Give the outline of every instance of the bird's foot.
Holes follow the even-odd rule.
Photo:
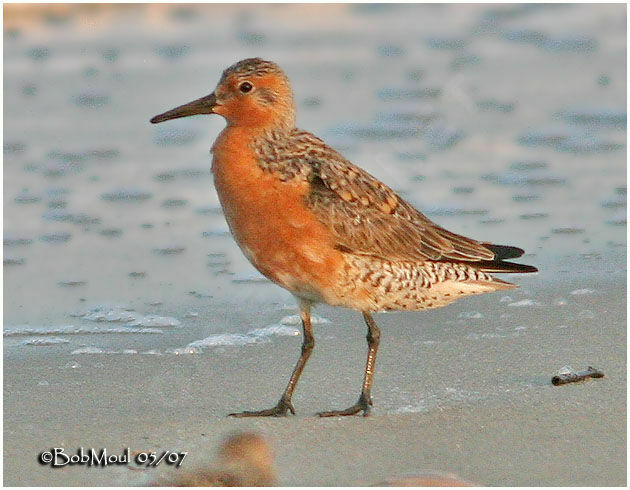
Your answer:
[[[371,409],[372,401],[371,397],[365,397],[362,393],[360,397],[355,404],[348,408],[344,410],[337,410],[321,412],[317,414],[321,417],[327,417],[344,416],[355,415],[362,411],[363,411],[363,416],[365,417],[369,416]]]
[[[282,417],[287,415],[289,410],[294,416],[296,412],[291,402],[292,401],[281,398],[277,405],[274,407],[269,409],[257,411],[246,411],[228,414],[230,415],[227,416],[239,418],[248,417],[262,417],[267,416],[278,417]]]

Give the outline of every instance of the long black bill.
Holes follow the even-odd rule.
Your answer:
[[[214,93],[201,98],[180,106],[151,118],[150,122],[154,124],[173,119],[202,114],[213,114],[213,108],[217,105],[216,101],[216,97]]]

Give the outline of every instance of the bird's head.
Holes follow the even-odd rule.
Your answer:
[[[157,123],[172,119],[201,114],[218,114],[224,117],[230,126],[242,126],[258,128],[291,129],[295,126],[295,108],[292,91],[288,79],[279,66],[272,62],[256,58],[250,58],[238,62],[225,70],[214,92],[209,95],[175,108],[152,118],[151,123]]]

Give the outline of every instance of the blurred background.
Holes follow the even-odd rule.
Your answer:
[[[292,80],[298,106],[298,126],[313,132],[390,186],[441,225],[477,239],[522,246],[528,253],[524,260],[541,268],[536,284],[584,274],[601,277],[625,270],[626,202],[626,38],[624,5],[196,5],[6,4],[4,10],[4,325],[56,326],[74,323],[72,314],[82,316],[111,303],[172,319],[175,309],[215,308],[217,304],[293,304],[289,294],[265,280],[250,266],[230,237],[211,182],[209,148],[225,122],[219,117],[196,117],[154,126],[147,122],[152,115],[212,92],[224,68],[245,57],[259,56],[279,62]],[[215,328],[238,330],[228,319]],[[193,311],[188,321],[206,325]]]
[[[4,294],[5,484],[50,484],[50,472],[36,464],[34,454],[55,440],[76,447],[89,444],[173,445],[172,449],[206,448],[208,438],[236,424],[224,418],[229,411],[269,406],[284,385],[299,350],[299,321],[292,296],[265,279],[247,262],[229,234],[212,182],[209,149],[225,122],[218,116],[199,116],[151,126],[150,117],[213,91],[224,69],[240,59],[257,56],[276,61],[288,74],[296,94],[298,127],[312,132],[387,184],[443,227],[476,239],[525,248],[523,262],[539,267],[539,274],[508,278],[522,287],[507,294],[485,295],[421,314],[395,313],[377,316],[384,333],[375,390],[376,416],[368,423],[307,421],[320,430],[299,432],[294,425],[251,421],[274,439],[286,484],[372,483],[433,461],[436,469],[452,469],[482,484],[621,484],[626,447],[619,424],[625,414],[626,184],[626,6],[622,4],[435,5],[429,4],[255,4],[4,4]],[[343,406],[355,398],[365,354],[364,329],[356,312],[322,306],[316,309],[317,348],[295,397],[301,415]],[[594,363],[607,377],[575,390],[554,391],[548,379],[568,361],[578,369]],[[443,431],[442,408],[473,405],[472,419],[452,418],[462,431]],[[90,484],[129,484],[129,470],[90,473]],[[496,413],[513,418],[513,437],[494,423],[489,400],[500,403]],[[57,484],[85,484],[84,470],[55,472]],[[296,436],[316,455],[308,465],[292,448]],[[480,414],[490,414],[487,429],[474,436]],[[522,443],[522,423],[539,435]],[[524,417],[503,407],[526,406]],[[576,423],[576,407],[585,409]],[[334,473],[320,472],[320,462]]]

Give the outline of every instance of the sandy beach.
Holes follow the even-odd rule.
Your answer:
[[[143,451],[188,451],[183,471],[208,464],[225,435],[237,430],[258,431],[273,448],[280,485],[368,485],[428,471],[452,473],[482,486],[626,486],[626,38],[624,5],[260,6],[226,5],[47,8],[4,6],[4,485],[78,486],[145,485],[176,470],[166,465],[145,469],[127,466],[51,468],[38,463],[38,454],[53,447]],[[374,411],[369,418],[320,419],[315,412],[348,406],[358,396],[365,359],[365,328],[359,313],[320,305],[315,310],[315,349],[293,398],[298,415],[279,419],[229,419],[230,411],[267,408],[276,402],[299,354],[301,335],[294,298],[256,273],[229,235],[212,182],[208,150],[224,123],[219,117],[200,117],[151,126],[149,117],[212,91],[224,67],[248,55],[274,59],[287,71],[296,92],[299,126],[315,133],[384,182],[443,227],[480,240],[520,246],[527,251],[521,262],[538,266],[539,274],[505,278],[521,286],[517,290],[469,298],[433,312],[376,314],[382,334],[374,388]],[[549,380],[563,367],[601,369],[606,377],[557,387]]]
[[[582,312],[597,307],[601,298],[586,295],[562,307],[540,306],[539,325],[533,325],[527,309],[499,304],[496,295],[487,300],[477,298],[475,307],[491,304],[493,319],[454,320],[459,310],[454,307],[424,314],[380,315],[384,340],[378,362],[374,414],[371,418],[319,419],[314,412],[346,405],[355,399],[363,362],[363,332],[356,314],[341,310],[330,310],[335,322],[317,327],[317,346],[293,400],[299,415],[282,419],[229,419],[225,415],[233,410],[272,405],[282,388],[299,351],[299,338],[286,338],[247,347],[231,347],[201,355],[56,355],[5,359],[5,393],[14,404],[5,404],[5,485],[141,485],[170,470],[166,467],[134,472],[125,466],[102,469],[66,468],[55,470],[39,465],[33,455],[54,445],[69,448],[104,447],[117,452],[126,447],[139,451],[158,450],[189,451],[186,469],[211,461],[218,441],[233,430],[256,430],[265,436],[274,448],[281,485],[370,485],[394,476],[413,475],[423,470],[447,471],[483,485],[518,486],[625,485],[625,348],[623,295],[619,293],[617,304],[608,304],[605,324],[596,318],[585,318]],[[553,388],[549,379],[563,363],[576,367],[594,364],[605,371],[606,378]],[[534,289],[537,298],[553,298],[567,293],[561,289]],[[622,289],[624,281],[610,281],[600,287]],[[510,322],[497,319],[504,312],[510,315]]]

